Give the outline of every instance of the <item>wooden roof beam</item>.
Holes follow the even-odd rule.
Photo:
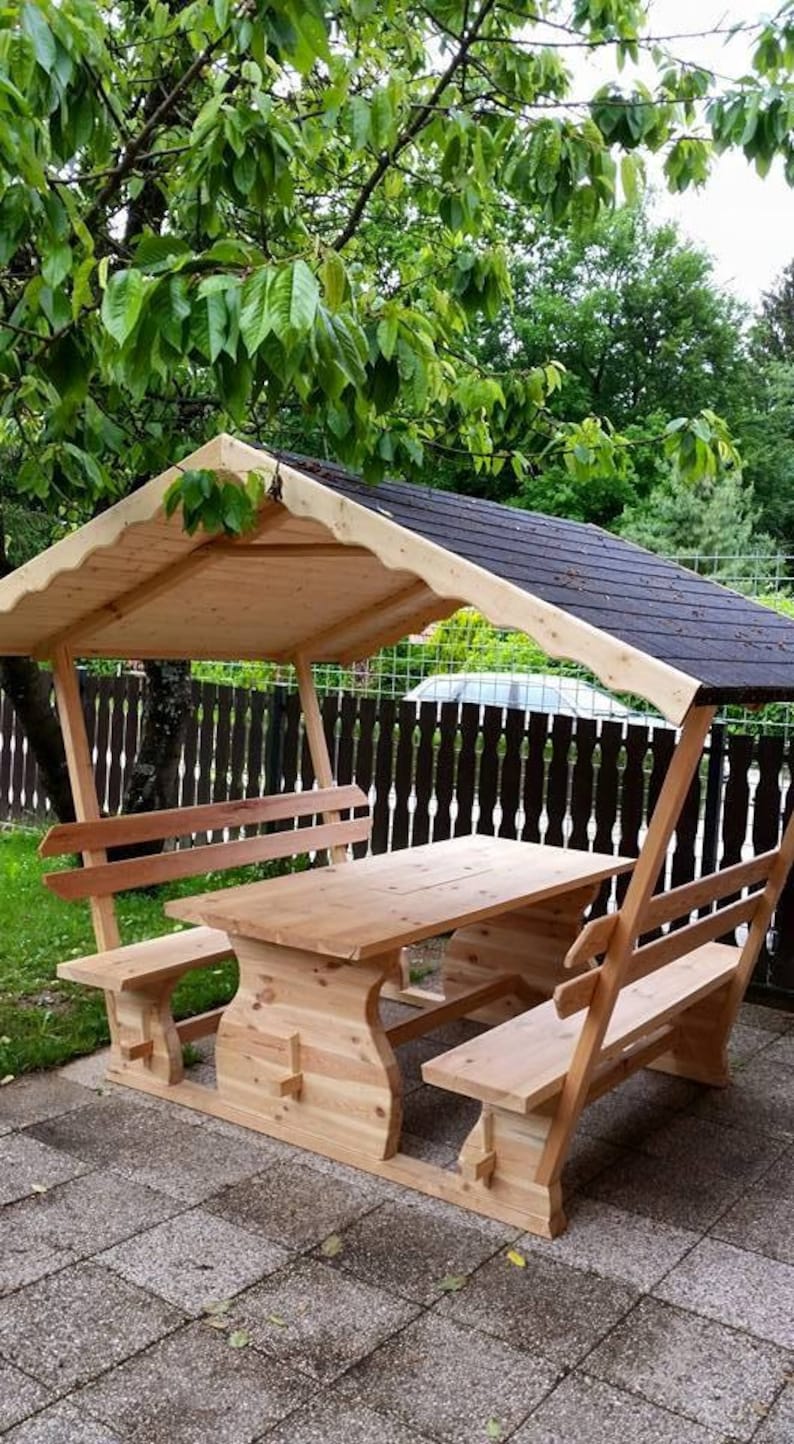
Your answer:
[[[387,619],[400,618],[407,608],[411,613],[416,611],[420,599],[432,595],[424,581],[414,579],[411,583],[396,593],[389,593],[379,601],[369,601],[365,607],[357,606],[355,610],[310,637],[304,638],[274,660],[290,661],[295,653],[299,652],[308,659],[314,659],[322,653],[329,655],[337,648],[340,661],[342,651],[346,651],[350,638],[355,636],[358,631],[372,623],[373,613],[387,625]]]
[[[378,560],[367,548],[336,542],[309,542],[248,544],[247,537],[241,542],[217,541],[212,547],[212,557],[232,556],[244,559],[309,560],[327,559],[342,560],[361,560],[367,558]]]
[[[216,538],[209,538],[191,551],[113,600],[90,611],[41,643],[35,650],[34,655],[37,660],[49,660],[62,648],[67,647],[72,654],[79,654],[80,645],[99,631],[125,618],[192,577],[211,562],[218,543]],[[270,503],[261,515],[254,531],[247,534],[248,538],[277,530],[291,520],[291,514],[281,505]]]

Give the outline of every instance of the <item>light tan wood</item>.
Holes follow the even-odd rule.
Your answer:
[[[165,882],[326,849],[344,850],[347,845],[368,839],[371,825],[369,816],[223,842],[182,849],[150,856],[45,874],[43,881],[52,892],[66,901],[88,897],[102,898],[127,889],[161,884]]]
[[[599,974],[597,967],[557,985],[554,991],[553,999],[557,1016],[561,1019],[568,1018],[590,1006],[598,987]]]
[[[346,639],[356,632],[357,625],[361,628],[362,620],[370,616],[371,604],[364,609],[360,601],[354,610],[348,612],[345,616],[302,640],[300,651],[306,658],[315,658],[330,651],[332,654],[337,645],[342,649]],[[425,584],[414,580],[394,591],[394,578],[389,578],[390,588],[376,603],[379,620],[383,625],[386,614],[396,612],[401,616],[407,606],[411,610],[420,598],[426,599],[428,590]]]
[[[510,1111],[526,1113],[560,1093],[570,1070],[583,1029],[583,1023],[559,1019],[551,1001],[516,1017],[422,1065],[423,1081]],[[737,969],[739,950],[718,944],[709,944],[658,971],[653,977],[626,986],[620,992],[587,1086],[601,1065],[614,1060],[635,1041],[655,1031],[730,980]]]
[[[463,1017],[504,996],[511,996],[520,1000],[524,1006],[532,1006],[543,1000],[543,995],[530,991],[522,978],[515,974],[500,977],[451,999],[421,1010],[413,1018],[388,1026],[385,1031],[393,1049],[420,1037],[446,1023]]]
[[[59,649],[67,646],[74,655],[79,653],[80,644],[107,626],[132,617],[138,610],[194,579],[197,574],[212,562],[216,539],[212,537],[202,542],[191,538],[191,549],[169,565],[123,592],[111,602],[95,608],[44,640],[34,649],[34,656],[45,660],[54,656]],[[289,515],[277,504],[269,502],[249,537],[274,531],[288,523]]]
[[[693,911],[767,879],[779,855],[776,849],[704,876],[696,880],[652,897],[643,916],[643,931],[650,932],[670,921],[688,916]]]
[[[46,833],[38,849],[39,856],[46,857],[96,848],[110,848],[233,828],[309,816],[322,812],[332,803],[337,816],[341,811],[370,805],[361,788],[351,785],[328,790],[320,789],[232,800],[202,805],[103,818],[87,823],[57,824]]]
[[[633,860],[605,854],[586,853],[484,835],[463,837],[363,859],[342,867],[332,866],[310,874],[302,873],[167,902],[165,912],[184,921],[201,922],[269,942],[352,960],[365,960],[455,928],[596,885],[606,877],[632,870]]]
[[[302,652],[294,656],[294,664],[299,690],[299,694],[310,754],[316,777],[322,789],[327,790],[333,786],[333,771],[318,698],[310,663]],[[331,846],[331,855],[335,863],[346,861],[346,849],[344,845]],[[335,809],[327,809],[324,814],[326,822],[330,824],[339,822],[339,812]]]
[[[221,1019],[225,1011],[225,1005],[223,1005],[175,1022],[176,1032],[182,1045],[204,1037],[210,1036],[217,1031]]]
[[[597,974],[598,985],[581,1028],[536,1177],[536,1182],[549,1186],[559,1181],[572,1136],[591,1084],[594,1069],[600,1063],[604,1041],[626,977],[635,940],[642,930],[642,921],[666,855],[667,849],[700,759],[715,711],[714,707],[693,708],[686,721],[651,818],[640,856],[633,871],[604,961]],[[577,1027],[568,1021],[558,1020],[559,1027]]]
[[[593,965],[593,960],[605,952],[612,938],[617,921],[617,913],[607,913],[588,922],[569,949],[563,961],[564,967],[568,972],[578,967]]]
[[[190,967],[212,966],[231,956],[233,951],[225,932],[205,927],[196,927],[184,931],[123,946],[107,951],[61,962],[56,969],[58,977],[116,993],[134,989],[141,983],[157,984],[178,976]]]
[[[212,543],[212,558],[231,556],[249,561],[289,561],[306,560],[311,562],[329,560],[349,562],[357,562],[372,556],[365,548],[336,542],[272,543],[250,544],[247,539],[241,542],[219,540]]]
[[[454,997],[497,976],[514,972],[522,978],[525,987],[538,1003],[549,997],[563,972],[563,958],[581,927],[583,914],[598,891],[598,884],[592,882],[581,888],[573,887],[556,897],[457,930],[446,945],[442,961],[442,981],[445,997]],[[493,1025],[522,1012],[527,1003],[514,993],[468,1013],[475,1020]]]
[[[378,1015],[378,995],[384,971],[375,963],[355,967],[340,959],[319,959],[315,954],[289,950],[235,935],[232,939],[240,966],[240,987],[219,1024],[216,1048],[216,1071],[219,1096],[229,1103],[280,1121],[290,1121],[299,1133],[332,1138],[368,1156],[383,1158],[395,1153],[401,1125],[399,1068]],[[290,1057],[285,1052],[287,1040],[294,1040]],[[299,1072],[300,1088],[289,1086]]]

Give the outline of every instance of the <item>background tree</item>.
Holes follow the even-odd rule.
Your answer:
[[[735,85],[679,59],[654,33],[641,0],[509,0],[335,0],[197,0],[11,1],[0,14],[0,410],[24,456],[14,476],[18,491],[50,508],[98,509],[224,426],[269,440],[298,415],[335,455],[375,478],[386,470],[426,476],[429,458],[468,455],[475,471],[527,473],[526,439],[559,453],[578,481],[624,467],[622,441],[596,420],[568,420],[550,404],[562,375],[551,362],[492,375],[471,350],[471,322],[495,316],[511,290],[505,244],[518,218],[531,235],[552,224],[586,228],[623,191],[634,192],[643,151],[663,151],[668,182],[677,190],[706,179],[712,149],[736,144],[763,170],[778,153],[794,177],[794,139],[786,116],[794,48],[791,4],[757,32],[751,69]],[[188,525],[239,531],[252,516],[252,496],[214,476],[185,474],[175,497]],[[734,459],[725,428],[710,411],[671,430],[665,443],[684,475],[715,474]],[[592,48],[608,48],[626,71],[591,97],[574,91],[568,57]],[[631,71],[641,55],[656,68],[650,88]],[[38,752],[35,710],[24,720]]]

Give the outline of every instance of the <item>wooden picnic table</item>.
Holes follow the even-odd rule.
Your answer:
[[[496,1022],[550,996],[563,974],[562,959],[581,928],[583,913],[606,878],[631,869],[634,860],[484,836],[468,836],[176,900],[165,905],[169,916],[227,931],[240,965],[239,990],[219,1023],[216,1053],[218,1101],[256,1117],[264,1130],[319,1151],[356,1156],[370,1163],[393,1156],[398,1146],[402,1120],[402,1081],[393,1048],[454,1017],[475,1015]],[[442,967],[443,996],[404,988],[399,955],[406,945],[451,932]],[[391,983],[391,994],[425,1007],[414,1018],[387,1028],[380,1019],[379,999],[384,983]]]

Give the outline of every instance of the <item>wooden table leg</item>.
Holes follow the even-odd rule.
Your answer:
[[[240,963],[240,989],[220,1020],[216,1049],[217,1088],[220,1098],[261,1118],[288,1125],[295,1142],[312,1148],[322,1141],[343,1145],[373,1159],[389,1158],[397,1149],[402,1119],[402,1086],[399,1068],[380,1021],[378,997],[389,960],[361,965],[233,935],[230,939]]]
[[[542,998],[550,997],[558,983],[574,976],[562,968],[563,958],[581,930],[584,911],[597,894],[598,886],[588,885],[538,905],[518,909],[456,931],[448,942],[442,962],[442,977],[445,998],[450,999],[467,990],[485,984],[497,974],[517,974]],[[506,997],[473,1014],[476,1020],[492,1024],[500,1023],[524,1010],[525,1004],[513,997]]]

